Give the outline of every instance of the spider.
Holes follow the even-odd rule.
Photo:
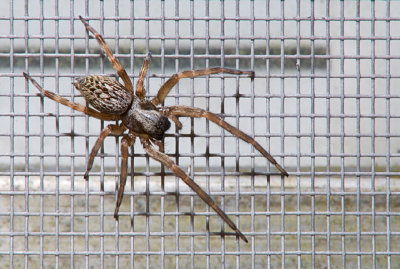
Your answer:
[[[254,79],[254,71],[243,71],[217,67],[206,69],[185,71],[172,75],[161,87],[155,97],[150,100],[146,98],[146,93],[143,85],[149,62],[149,56],[145,59],[140,71],[134,95],[132,83],[127,73],[113,54],[101,35],[80,16],[79,17],[89,35],[92,33],[122,80],[124,85],[116,79],[109,76],[91,75],[77,79],[74,85],[81,93],[85,99],[93,108],[74,103],[52,92],[43,89],[30,75],[23,73],[26,79],[31,81],[41,94],[61,104],[98,119],[106,121],[123,121],[119,124],[111,124],[102,130],[91,151],[84,177],[87,180],[95,158],[105,138],[110,134],[118,136],[123,135],[121,142],[121,152],[122,156],[119,189],[114,213],[114,217],[118,222],[118,213],[122,200],[127,177],[128,148],[134,145],[136,138],[138,138],[147,154],[167,167],[174,172],[176,176],[180,178],[231,227],[240,238],[247,242],[248,240],[230,219],[201,187],[196,183],[169,157],[163,151],[162,139],[171,125],[169,119],[173,121],[179,129],[183,126],[177,117],[189,117],[198,118],[202,117],[213,122],[239,138],[251,144],[279,170],[285,176],[289,175],[265,149],[251,137],[226,122],[215,114],[204,110],[200,108],[178,105],[167,107],[159,106],[174,86],[178,83],[181,78],[189,78],[220,73],[226,73],[238,75],[247,75]],[[158,150],[153,146],[157,146]]]

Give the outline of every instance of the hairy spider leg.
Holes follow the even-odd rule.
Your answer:
[[[143,85],[147,70],[148,70],[149,61],[148,56],[147,56],[143,63],[140,71],[138,80],[136,84],[136,88],[135,93],[138,98],[142,100],[145,98],[146,94],[146,92]]]
[[[94,160],[94,159],[98,152],[105,138],[111,133],[117,136],[118,136],[122,135],[125,130],[127,129],[123,124],[119,125],[110,124],[105,128],[103,129],[91,151],[88,162],[86,171],[84,175],[84,179],[88,180],[88,175],[90,170],[91,170]]]
[[[126,89],[129,92],[133,95],[133,86],[131,81],[125,70],[121,65],[117,59],[113,54],[111,50],[101,35],[92,27],[80,16],[79,17],[79,18],[85,26],[88,32],[92,32],[94,35],[100,46],[101,46],[109,60],[123,81]]]
[[[88,107],[78,104],[72,102],[50,91],[44,90],[31,76],[24,72],[23,74],[26,79],[30,80],[35,87],[39,90],[42,95],[47,97],[55,101],[56,102],[69,107],[73,109],[81,112],[87,115],[101,120],[110,121],[115,121],[120,120],[120,116],[118,115],[114,115],[102,113]]]
[[[146,59],[144,61],[140,71],[138,80],[136,85],[136,89],[135,93],[137,97],[143,100],[145,98],[146,94],[146,92],[143,85],[147,70],[148,70],[149,60],[150,55],[147,55]],[[178,128],[179,129],[183,128],[182,127],[182,124],[175,116],[171,115],[168,116],[168,118],[173,121]]]
[[[254,76],[254,71],[243,71],[225,68],[216,67],[216,68],[203,69],[199,70],[192,70],[180,72],[173,75],[162,85],[158,92],[156,97],[153,98],[151,102],[156,106],[162,103],[167,95],[168,95],[170,91],[178,82],[182,78],[192,78],[207,75],[213,74],[224,73],[239,75],[244,74],[249,75],[253,80]]]
[[[163,153],[164,153],[164,143],[161,141],[156,140],[151,138],[148,139],[151,141],[151,142],[159,147],[159,151]]]
[[[178,128],[179,129],[183,128],[182,127],[182,124],[176,116],[172,115],[164,115],[173,121]]]
[[[120,206],[122,202],[127,178],[127,174],[128,152],[128,148],[134,145],[136,138],[136,136],[131,132],[127,133],[129,134],[125,134],[121,140],[121,152],[122,158],[121,163],[120,184],[119,183],[118,193],[115,211],[114,212],[114,217],[117,221],[118,219],[118,214]]]
[[[190,178],[180,167],[176,165],[174,161],[165,154],[155,149],[151,144],[149,140],[144,138],[140,137],[141,142],[145,150],[149,156],[156,160],[160,162],[171,170],[180,178],[206,203],[212,208],[213,208],[220,217],[234,230],[239,237],[247,243],[248,241],[247,239],[236,226],[226,214],[217,205],[207,193],[201,189],[201,187]]]
[[[176,105],[178,106],[174,106],[166,107],[162,108],[161,112],[167,114],[171,114],[177,116],[192,117],[197,118],[202,117],[207,119],[213,122],[231,133],[246,142],[251,144],[279,170],[283,175],[288,176],[288,174],[286,170],[280,166],[274,158],[254,139],[226,122],[219,117],[213,113],[199,108],[184,106]]]

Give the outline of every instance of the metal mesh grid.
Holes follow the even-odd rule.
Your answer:
[[[11,1],[0,8],[0,119],[3,127],[0,131],[0,194],[0,258],[3,266],[108,267],[114,266],[161,267],[253,267],[338,267],[342,266],[393,267],[400,262],[399,168],[400,162],[400,97],[396,86],[399,82],[400,2],[379,1],[116,1],[54,1]],[[223,75],[181,81],[166,100],[165,105],[180,104],[195,105],[217,113],[223,113],[227,121],[253,136],[290,171],[290,177],[285,179],[271,174],[273,167],[248,145],[206,121],[186,119],[182,130],[170,130],[165,140],[167,153],[216,199],[251,241],[247,245],[229,234],[229,228],[169,171],[147,157],[139,146],[134,147],[130,164],[134,169],[133,184],[127,186],[119,224],[112,217],[115,201],[115,183],[119,175],[119,139],[111,137],[107,139],[87,182],[82,179],[90,150],[104,124],[46,99],[42,101],[36,90],[23,79],[22,72],[29,72],[45,87],[77,102],[83,102],[71,84],[77,76],[95,73],[115,73],[94,40],[89,40],[77,15],[88,18],[90,24],[101,32],[135,83],[145,53],[151,52],[152,58],[146,87],[152,96],[167,77],[178,71],[216,66],[256,70],[256,80]]]

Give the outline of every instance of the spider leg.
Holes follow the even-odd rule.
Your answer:
[[[81,112],[89,116],[91,116],[98,119],[108,121],[115,121],[120,119],[120,115],[114,115],[102,113],[88,107],[78,104],[72,102],[50,91],[44,90],[31,76],[24,72],[23,74],[25,78],[30,80],[35,87],[39,90],[42,95],[47,97],[61,104],[69,107],[73,109]]]
[[[149,63],[149,56],[147,56],[142,65],[139,75],[138,81],[137,81],[135,94],[138,98],[143,99],[145,98],[146,93],[144,87],[143,88],[144,78],[145,78]]]
[[[80,16],[79,17],[79,18],[85,26],[88,32],[89,32],[93,33],[100,46],[101,46],[114,68],[123,81],[125,86],[129,93],[130,92],[133,96],[133,86],[131,81],[125,70],[113,54],[111,50],[101,35],[92,27]]]
[[[121,166],[120,183],[119,185],[118,194],[115,211],[114,212],[114,217],[117,221],[118,219],[118,214],[120,206],[122,202],[127,176],[127,172],[128,152],[128,148],[132,146],[135,142],[135,140],[136,136],[131,132],[127,133],[129,134],[124,135],[121,141],[121,156],[122,154]]]
[[[161,113],[168,118],[173,121],[178,128],[179,129],[183,128],[182,127],[182,124],[177,117],[171,114],[165,113],[165,112],[162,107],[159,111]]]
[[[117,136],[121,135],[126,129],[126,127],[125,126],[121,124],[120,126],[112,124],[111,124],[107,126],[107,127],[103,129],[91,151],[86,171],[84,175],[84,179],[88,180],[88,175],[90,170],[91,170],[94,160],[95,156],[96,156],[99,149],[105,138],[111,133]]]
[[[174,163],[172,159],[165,154],[157,150],[151,145],[149,140],[141,137],[140,139],[143,146],[148,155],[154,159],[160,162],[166,166],[170,169],[180,178],[194,191],[198,194],[200,198],[216,211],[217,214],[236,232],[238,236],[247,243],[248,241],[247,239],[230,219],[216,204],[212,199],[206,192],[202,190],[200,186],[196,183],[188,176],[186,174],[181,168]]]
[[[158,150],[163,153],[164,153],[164,145],[162,141],[157,140],[150,138],[149,138],[151,142],[158,146],[159,149]]]
[[[243,71],[231,69],[223,68],[215,67],[217,68],[213,68],[197,70],[184,71],[173,75],[162,85],[158,92],[156,97],[153,98],[151,102],[156,106],[163,102],[165,98],[173,87],[176,85],[181,78],[192,78],[207,75],[221,73],[226,73],[238,75],[243,74],[249,75],[252,78],[254,78],[254,71]]]
[[[283,175],[288,176],[287,171],[279,165],[275,159],[264,149],[263,149],[261,145],[251,137],[229,124],[213,113],[199,108],[190,107],[186,106],[181,106],[176,106],[166,107],[162,108],[164,114],[170,114],[180,117],[178,116],[192,117],[197,118],[202,117],[207,119],[213,122],[231,133],[246,142],[251,144],[279,170]]]

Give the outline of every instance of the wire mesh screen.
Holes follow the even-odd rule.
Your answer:
[[[4,267],[157,267],[226,268],[327,267],[396,267],[400,262],[400,96],[400,2],[392,1],[188,1],[64,1],[3,1],[0,11],[0,144],[0,260]],[[289,171],[290,177],[282,177],[270,163],[250,145],[204,119],[181,118],[184,128],[171,127],[164,140],[166,153],[205,190],[209,193],[249,239],[249,244],[242,242],[203,201],[169,170],[147,156],[139,143],[130,149],[128,181],[118,223],[113,218],[120,168],[120,137],[109,136],[97,155],[87,182],[83,179],[90,152],[100,132],[107,124],[40,96],[36,88],[24,79],[22,72],[30,73],[45,88],[82,105],[85,101],[72,84],[76,78],[91,74],[112,74],[116,73],[95,40],[87,35],[79,14],[101,33],[135,84],[144,58],[150,53],[150,68],[144,82],[149,97],[155,96],[159,88],[172,74],[185,70],[220,67],[255,71],[255,79],[227,74],[181,80],[164,101],[166,106],[177,104],[200,107],[213,112],[253,137]]]

